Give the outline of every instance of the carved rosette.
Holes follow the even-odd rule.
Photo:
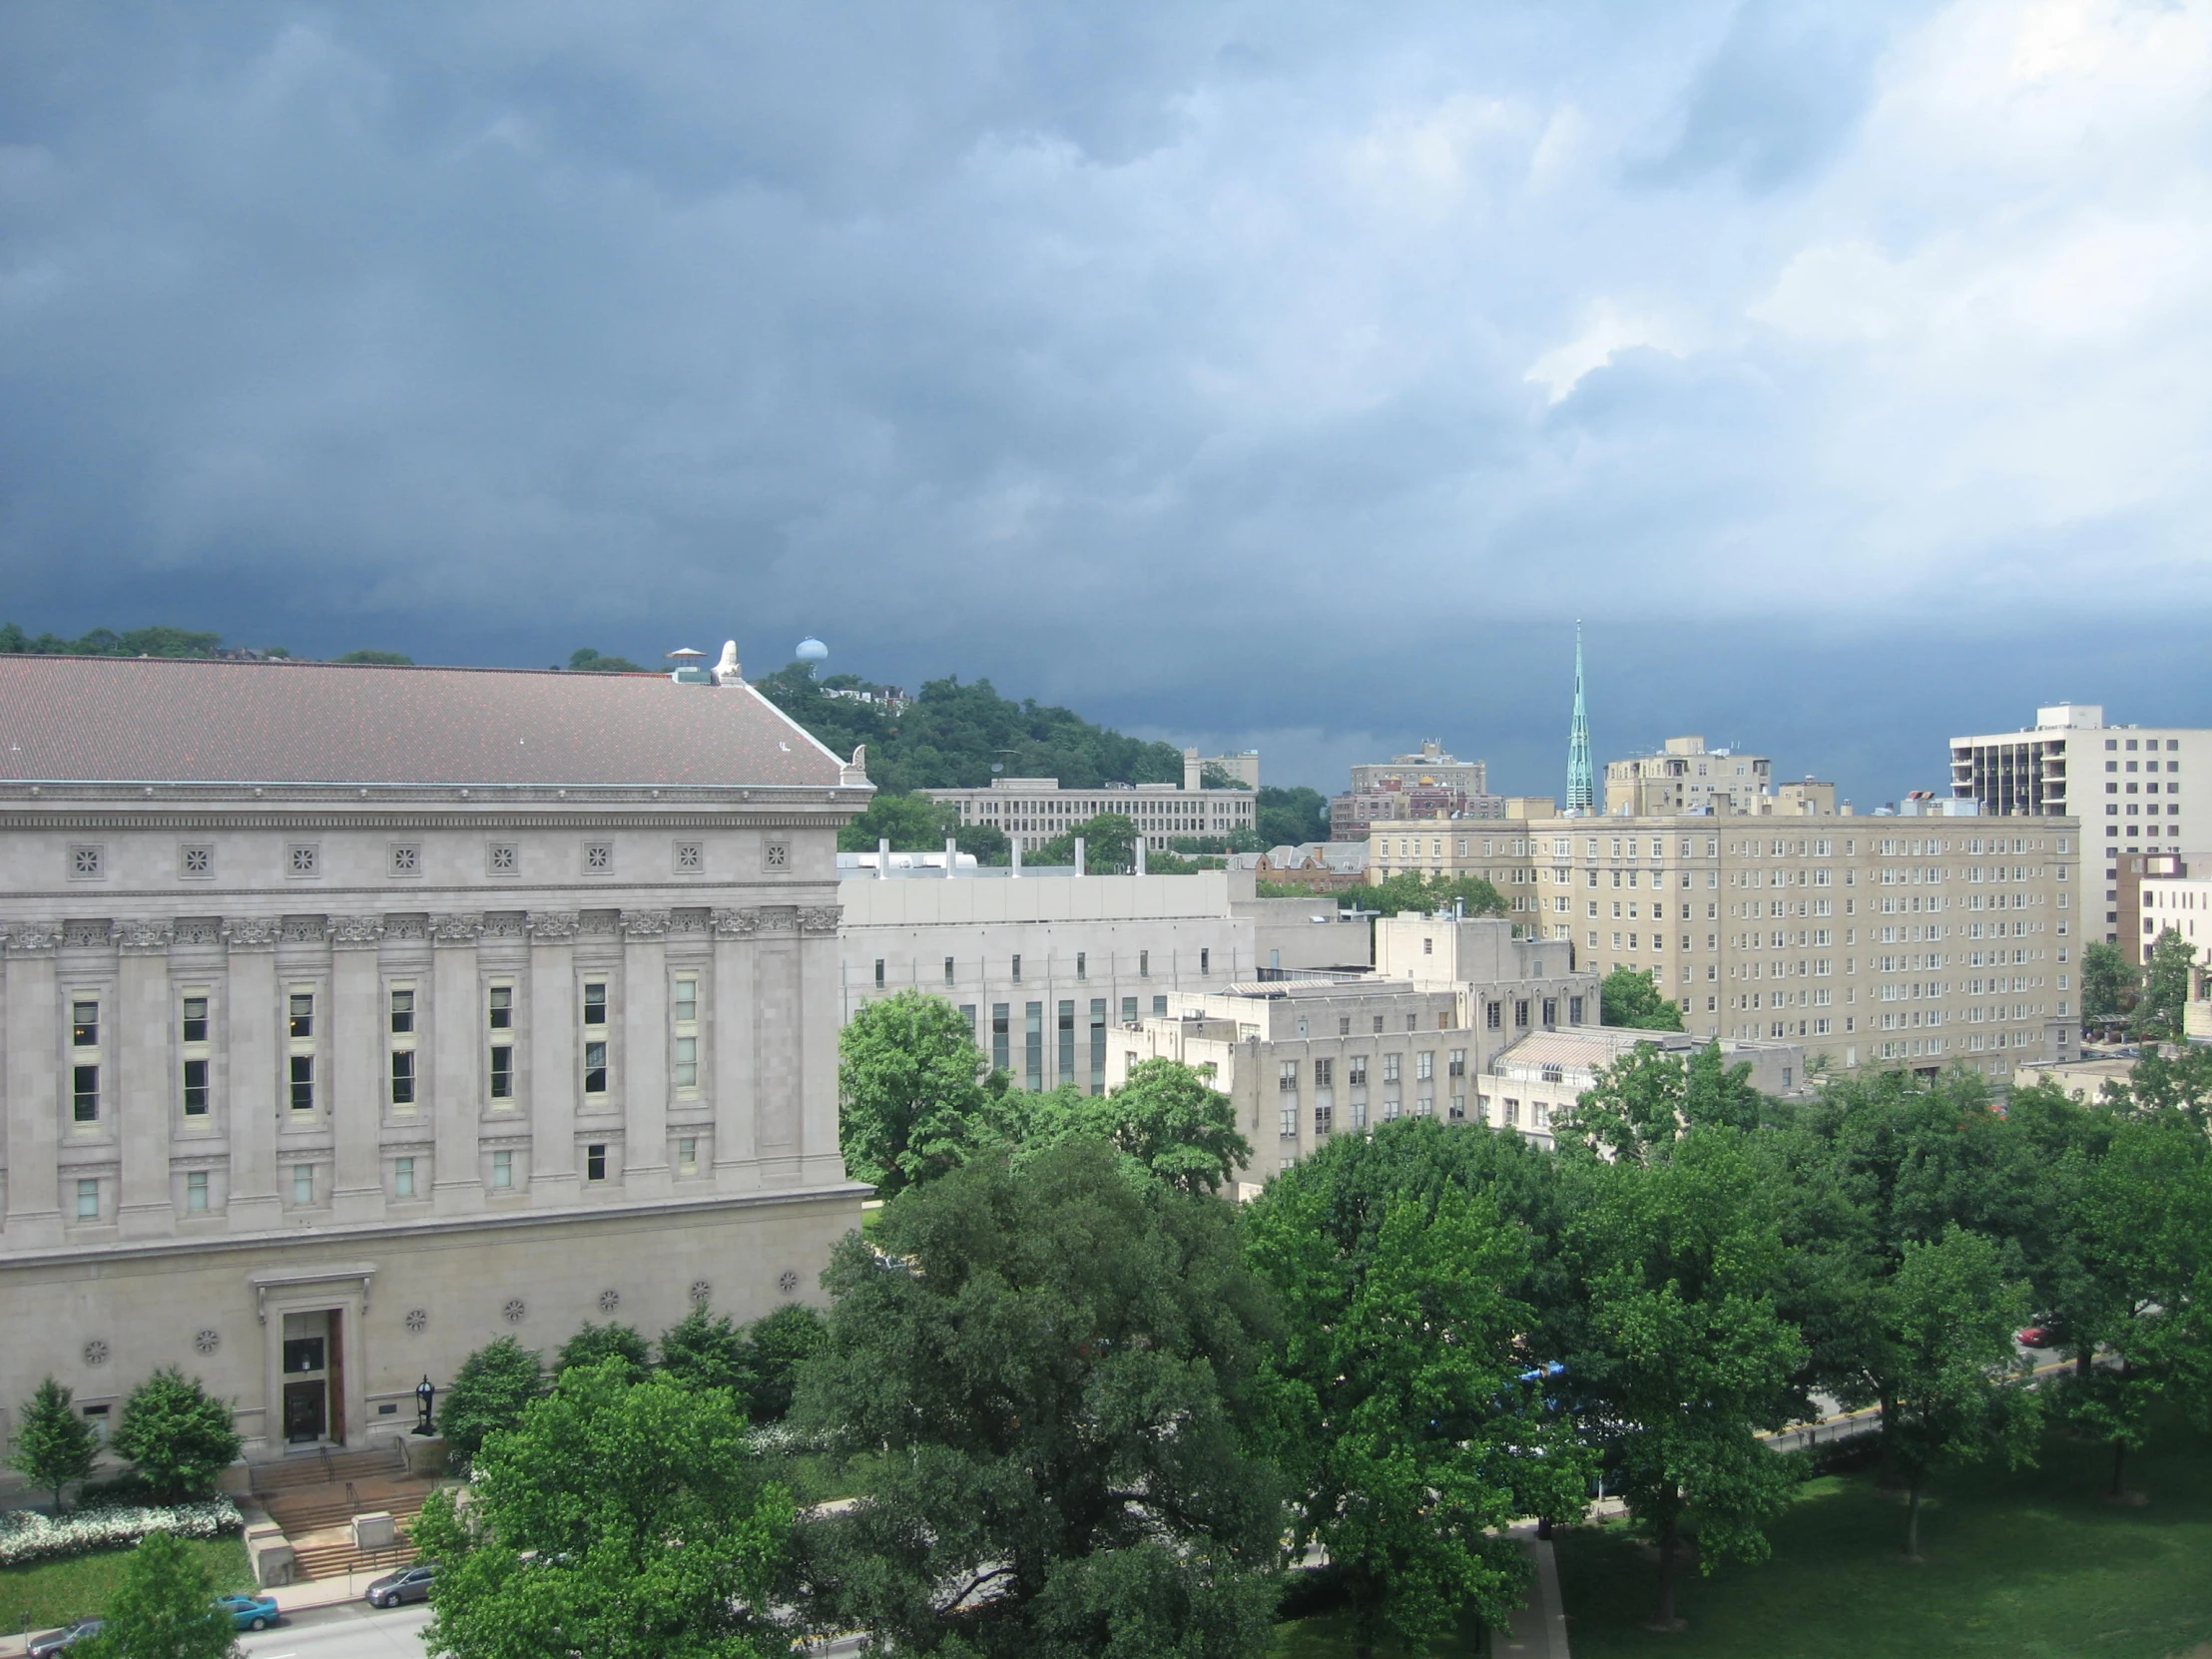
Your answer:
[[[809,935],[833,935],[837,932],[841,906],[802,907],[798,913],[798,924],[802,933]]]
[[[714,933],[719,937],[751,938],[759,931],[761,919],[760,911],[755,908],[717,909],[712,913],[711,922]]]
[[[61,924],[50,922],[17,922],[9,924],[6,930],[6,943],[9,950],[16,953],[28,955],[50,954],[58,947],[62,932]]]
[[[281,929],[281,922],[278,917],[226,917],[224,928],[226,939],[231,949],[275,949]]]
[[[572,940],[579,933],[580,917],[576,911],[533,911],[527,913],[527,926],[532,936],[538,940],[551,943]]]
[[[483,923],[481,915],[468,913],[440,913],[429,916],[429,933],[434,944],[446,946],[474,945],[482,935]]]
[[[334,949],[371,949],[377,947],[385,932],[381,916],[337,916],[331,918],[331,942]]]
[[[632,941],[647,941],[664,938],[670,930],[671,914],[668,910],[627,910],[621,911],[621,923],[625,937]]]
[[[174,929],[168,921],[156,918],[124,918],[117,923],[116,941],[121,951],[134,954],[166,953],[172,944]]]

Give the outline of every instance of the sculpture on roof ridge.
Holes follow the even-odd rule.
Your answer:
[[[713,671],[715,682],[718,686],[728,686],[743,683],[738,656],[737,644],[733,639],[724,643],[721,656]]]

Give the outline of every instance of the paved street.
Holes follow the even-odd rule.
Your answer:
[[[241,1636],[242,1651],[252,1659],[420,1659],[423,1649],[418,1635],[430,1617],[427,1605],[416,1604],[386,1611],[373,1610],[358,1602],[288,1614],[284,1623],[275,1630]]]

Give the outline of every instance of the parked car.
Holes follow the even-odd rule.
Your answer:
[[[241,1595],[227,1595],[217,1597],[217,1605],[233,1616],[236,1628],[242,1630],[260,1631],[276,1623],[279,1617],[278,1605],[274,1598],[257,1597]]]
[[[367,1586],[364,1598],[373,1606],[388,1608],[407,1602],[428,1600],[435,1571],[435,1564],[421,1563],[378,1577]]]
[[[104,1621],[96,1618],[79,1621],[67,1628],[33,1640],[28,1647],[28,1659],[46,1659],[94,1636],[102,1629]]]
[[[2037,1326],[2031,1326],[2016,1332],[2016,1339],[2020,1345],[2033,1349],[2043,1349],[2053,1346],[2058,1339],[2058,1335],[2053,1329]]]

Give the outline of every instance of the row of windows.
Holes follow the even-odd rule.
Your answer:
[[[953,987],[957,982],[958,968],[956,958],[948,955],[942,958],[942,984]],[[877,988],[886,988],[888,959],[876,958],[873,962],[872,984]],[[1009,959],[1009,979],[1017,984],[1023,980],[1023,956],[1015,952]],[[1074,977],[1078,980],[1088,979],[1088,952],[1077,951],[1074,960]],[[1150,949],[1137,952],[1137,977],[1150,978]],[[1198,952],[1199,974],[1209,976],[1211,969],[1211,947],[1201,947]]]
[[[99,879],[111,872],[106,843],[72,843],[67,850],[67,870],[72,879]],[[217,848],[211,843],[181,843],[177,848],[176,873],[184,879],[213,879],[217,873]],[[392,841],[386,845],[386,874],[397,879],[420,876],[427,865],[422,841]],[[289,877],[310,878],[323,874],[325,865],[319,842],[286,843],[279,864]],[[577,870],[586,875],[612,875],[616,868],[615,842],[608,840],[586,840],[577,847]],[[484,870],[493,877],[514,877],[522,872],[522,853],[517,841],[484,842]],[[679,876],[705,873],[704,842],[678,839],[669,845],[670,871]],[[789,868],[789,841],[773,840],[764,844],[764,868]]]

